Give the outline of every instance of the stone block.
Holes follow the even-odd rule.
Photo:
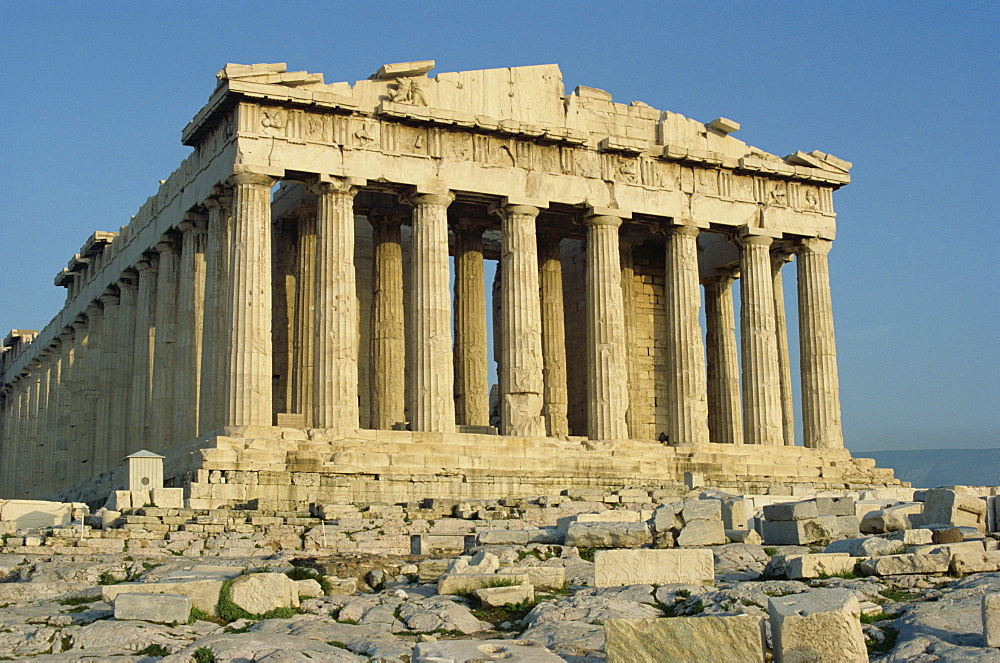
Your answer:
[[[457,553],[463,553],[475,544],[476,536],[464,534],[412,534],[410,540],[411,554],[418,555]]]
[[[413,650],[412,663],[461,663],[477,661],[507,660],[522,663],[564,663],[564,659],[551,652],[544,646],[533,640],[447,640],[417,643]]]
[[[71,504],[49,501],[9,499],[11,500],[0,500],[0,521],[15,522],[17,529],[42,528],[66,525],[72,523],[73,510]]]
[[[693,618],[639,619],[608,619],[604,625],[606,639],[605,650],[608,663],[659,663],[663,661],[718,661],[723,651],[726,663],[762,663],[765,659],[764,617],[749,615],[732,616],[701,616]]]
[[[766,544],[781,545],[806,545],[826,540],[838,538],[839,528],[835,516],[825,516],[806,520],[795,520],[777,521],[765,520],[762,524],[762,538]]]
[[[696,520],[688,522],[680,532],[677,538],[678,547],[721,545],[727,543],[723,522],[719,519],[714,521],[704,520]]]
[[[983,533],[985,530],[986,502],[979,497],[959,492],[958,490],[947,488],[929,489],[924,503],[923,514],[924,522],[928,524],[939,524],[957,526],[963,525],[975,527]]]
[[[641,520],[639,511],[617,510],[609,510],[604,512],[594,513],[581,513],[576,516],[576,522],[630,522],[635,523]]]
[[[885,535],[885,539],[902,542],[905,546],[926,545],[933,542],[933,531],[929,529],[921,528],[911,529],[895,531]]]
[[[789,502],[766,505],[763,508],[764,517],[768,521],[799,521],[817,518],[820,515],[817,508],[816,502],[812,500],[798,502]]]
[[[566,535],[565,545],[583,548],[636,548],[652,543],[652,535],[647,523],[584,523],[576,522],[569,525]]]
[[[727,529],[725,532],[726,538],[733,543],[741,543],[751,545],[762,545],[762,540],[759,534],[754,529],[739,529],[735,530]]]
[[[463,593],[470,593],[476,590],[488,587],[499,580],[511,580],[519,584],[529,582],[529,576],[525,573],[514,573],[496,574],[490,573],[488,574],[446,574],[439,577],[437,585],[437,593],[443,595],[453,595]]]
[[[936,545],[936,544],[913,546],[907,549],[906,553],[913,554],[947,554],[966,553],[977,554],[985,551],[984,541],[980,540],[974,540],[957,543]]]
[[[217,578],[185,579],[180,578],[165,580],[161,582],[145,583],[126,583],[102,586],[102,597],[105,602],[112,603],[119,594],[126,593],[147,593],[181,595],[190,597],[192,605],[212,616],[217,616],[217,605],[220,591],[223,583],[223,579]],[[239,569],[233,570],[238,573]]]
[[[704,520],[721,522],[721,501],[714,499],[707,499],[705,500],[692,500],[684,502],[681,513],[681,518],[686,526],[695,521]]]
[[[784,563],[786,576],[790,579],[806,579],[845,574],[853,572],[856,561],[852,556],[846,553],[822,553],[818,554],[792,555],[785,557]]]
[[[254,615],[263,614],[278,608],[295,608],[299,606],[298,591],[298,585],[284,574],[280,573],[256,573],[237,577],[230,586],[230,598],[232,602],[244,610]]]
[[[950,554],[931,554],[927,555],[915,554],[903,554],[878,557],[862,561],[859,565],[863,574],[870,575],[877,575],[881,576],[892,575],[925,574],[943,573],[949,570]]]
[[[481,551],[473,556],[461,556],[450,561],[445,572],[451,574],[490,574],[495,573],[499,568],[499,558],[493,554],[485,551]]]
[[[357,578],[342,578],[328,575],[324,577],[330,587],[329,592],[329,596],[349,596],[354,595],[357,591]]]
[[[192,604],[191,598],[186,595],[180,595],[149,593],[121,593],[114,598],[114,616],[116,620],[138,620],[157,623],[170,624],[176,622],[181,624],[186,623],[190,615]]]
[[[428,559],[417,562],[419,580],[424,583],[432,583],[437,581],[447,570],[447,568],[451,561],[450,559]]]
[[[680,529],[683,525],[680,515],[683,508],[683,503],[679,502],[674,502],[661,505],[654,510],[652,521],[654,531],[658,533],[665,532],[672,529]]]
[[[184,504],[184,488],[155,488],[151,490],[152,496],[152,501],[157,507],[164,508],[183,508]]]
[[[949,568],[953,573],[962,574],[985,572],[995,572],[1000,571],[1000,551],[982,552],[957,552],[952,554]]]
[[[113,511],[121,512],[132,508],[131,495],[130,491],[122,490],[117,490],[110,493],[105,503],[104,508]]]
[[[598,551],[595,556],[595,586],[600,587],[611,587],[638,584],[712,584],[714,580],[714,557],[711,551],[703,549],[642,549],[640,550],[610,550]]]
[[[855,509],[855,500],[849,496],[839,496],[837,497],[815,497],[815,501],[819,515],[846,516],[856,516]]]
[[[742,530],[748,528],[756,510],[752,500],[744,498],[733,498],[721,500],[721,513],[725,528],[735,530]]]
[[[983,633],[985,642],[988,647],[1000,648],[1000,593],[992,592],[988,592],[983,596],[981,610],[983,626]]]
[[[907,547],[902,541],[873,536],[853,539],[844,539],[831,542],[824,550],[825,553],[846,553],[853,557],[869,557],[902,554]]]
[[[476,537],[479,545],[527,545],[532,543],[555,544],[562,544],[565,538],[565,533],[554,527],[544,527],[537,529],[505,530],[492,530],[480,532]]]
[[[299,597],[316,598],[323,596],[324,594],[323,590],[319,582],[313,579],[302,579],[304,580],[293,581],[297,584],[296,592]]]
[[[930,543],[939,544],[948,544],[959,543],[965,540],[961,528],[944,528],[946,529],[933,530]]]
[[[512,604],[516,605],[520,603],[534,601],[534,588],[530,582],[526,582],[517,585],[509,586],[488,587],[476,590],[472,593],[485,605],[496,607]]]
[[[919,503],[909,503],[896,505],[868,512],[861,518],[860,531],[866,534],[876,534],[915,528],[920,527],[924,524],[923,505]]]
[[[527,575],[530,583],[537,589],[541,590],[550,591],[562,589],[566,583],[566,571],[565,567],[559,566],[542,566],[525,566],[512,569],[502,569],[501,574],[515,573]]]
[[[865,662],[869,661],[860,620],[860,607],[851,590],[838,589],[820,589],[792,595],[770,598],[768,608],[773,644],[775,663],[803,663],[816,661]]]
[[[837,526],[838,536],[843,537],[855,537],[860,535],[859,520],[856,515],[840,515],[831,517],[835,519]]]

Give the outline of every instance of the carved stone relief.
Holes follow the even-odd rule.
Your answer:
[[[390,101],[397,103],[425,106],[429,105],[424,94],[421,79],[415,77],[398,79],[389,89],[387,93]]]
[[[260,125],[262,133],[273,135],[283,134],[288,120],[287,112],[281,109],[261,108],[260,121]]]

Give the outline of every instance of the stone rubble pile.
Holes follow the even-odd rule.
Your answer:
[[[1000,539],[992,513],[998,489],[948,488],[891,494],[733,496],[713,490],[682,495],[585,494],[493,501],[430,500],[400,505],[319,504],[289,512],[259,499],[241,509],[200,510],[143,506],[115,511],[70,506],[26,527],[11,519],[0,553],[0,655],[68,661],[92,659],[190,661],[210,650],[217,661],[295,660],[370,661],[570,661],[580,663],[715,659],[724,649],[733,661],[863,660],[922,661],[929,650],[947,660],[1000,661]],[[885,512],[913,505],[906,529]],[[874,511],[882,511],[882,531],[862,534],[861,522],[875,523]]]

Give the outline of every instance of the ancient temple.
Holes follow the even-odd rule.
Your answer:
[[[255,498],[294,502],[539,495],[578,486],[681,488],[700,484],[759,492],[780,484],[844,488],[897,483],[892,475],[844,449],[827,255],[836,234],[832,192],[849,182],[850,163],[817,150],[776,157],[735,139],[740,124],[721,117],[706,124],[581,85],[567,95],[557,66],[547,65],[429,75],[433,61],[385,65],[365,81],[325,84],[322,74],[287,72],[284,64],[228,65],[218,73],[215,91],[181,134],[192,153],[119,232],[94,232],[54,281],[68,291],[65,306],[42,331],[13,330],[0,354],[0,495],[94,499],[119,486],[122,457],[144,448],[164,456],[167,483],[185,487],[192,506],[236,504]],[[796,445],[782,274],[793,261],[796,275],[803,439]],[[490,394],[487,344],[493,344],[499,382]],[[739,330],[734,307],[735,282],[739,283]]]

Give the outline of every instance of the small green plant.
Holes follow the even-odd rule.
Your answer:
[[[160,656],[158,657],[166,656],[170,653],[166,648],[159,644],[151,644],[142,650],[137,652],[136,655],[145,656]]]
[[[860,620],[862,624],[871,624],[882,621],[893,620],[897,618],[897,615],[880,611],[879,613],[873,614],[860,614]]]
[[[675,595],[678,597],[684,598],[688,598],[692,595],[691,594],[690,590],[682,589],[676,591]]]
[[[201,647],[193,652],[192,657],[194,663],[216,663],[217,660],[213,650],[207,647]]]
[[[69,606],[78,606],[91,603],[97,601],[99,597],[94,597],[76,596],[62,599],[58,602],[60,605]]]
[[[285,574],[291,579],[296,581],[310,579],[317,581],[324,594],[327,596],[332,589],[332,586],[325,576],[315,569],[301,566],[297,566]]]
[[[897,629],[886,626],[880,628],[883,638],[881,642],[875,642],[866,637],[865,642],[869,655],[879,655],[887,653],[894,647],[899,633]]]
[[[485,588],[490,588],[511,587],[518,586],[520,583],[513,579],[507,578],[497,578],[489,581]]]
[[[904,602],[913,601],[920,598],[920,594],[916,593],[892,589],[885,589],[878,592],[883,596],[888,599],[895,602]]]
[[[200,620],[205,621],[209,619],[209,615],[207,613],[195,606],[192,606],[188,617],[187,624],[190,625]]]
[[[579,555],[582,560],[590,562],[593,562],[595,554],[598,549],[596,548],[580,548],[579,551]]]
[[[123,559],[123,561],[129,562],[133,562],[134,560],[135,559],[131,556],[125,556]]]
[[[70,608],[67,612],[70,613],[81,613],[86,611],[90,609],[90,607],[86,605],[81,605]]]
[[[98,584],[102,586],[113,585],[118,584],[124,581],[115,577],[114,575],[107,571],[100,573],[98,580]]]
[[[472,611],[473,615],[482,620],[492,623],[501,623],[505,621],[515,623],[519,622],[533,609],[536,604],[535,602],[526,600],[515,604],[509,603],[502,606],[487,606],[473,599],[472,603],[480,603]]]
[[[155,564],[147,562],[142,562],[142,565],[145,571],[148,571],[158,567],[161,564]]]
[[[705,607],[701,600],[698,600],[689,610],[687,614],[690,615],[695,615],[703,613],[705,609]]]
[[[335,641],[328,641],[327,643],[328,645],[347,650],[348,646],[344,643],[339,641],[333,640]],[[409,634],[409,632],[406,633]]]
[[[603,626],[604,624],[604,620],[600,619],[595,619],[590,622],[591,625],[599,626]]]
[[[773,547],[765,547],[763,550],[764,553],[770,557],[772,557],[776,555],[778,551],[777,548]]]
[[[69,650],[72,645],[72,636],[63,636],[61,640],[61,647],[63,651]]]
[[[841,573],[828,574],[822,573],[817,576],[817,579],[822,580],[834,578],[849,579],[857,579],[858,577],[855,573],[851,572],[845,572]]]

